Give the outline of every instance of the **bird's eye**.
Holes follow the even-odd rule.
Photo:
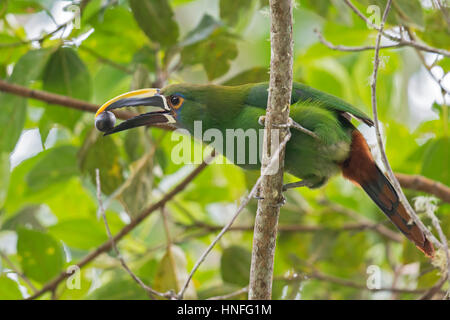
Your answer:
[[[169,97],[169,102],[171,106],[172,107],[176,109],[180,108],[183,103],[184,99],[182,97],[175,95],[173,95]]]

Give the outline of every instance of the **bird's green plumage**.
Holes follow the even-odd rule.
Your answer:
[[[293,120],[316,134],[320,139],[315,139],[307,134],[291,129],[292,136],[287,146],[285,160],[285,167],[286,171],[308,182],[311,187],[319,187],[331,176],[341,171],[339,166],[348,156],[350,151],[352,126],[348,119],[349,114],[371,125],[371,120],[364,113],[349,104],[338,98],[307,86],[299,83],[294,83],[292,93],[290,116]],[[214,128],[220,130],[225,138],[227,129],[254,129],[258,130],[263,128],[258,124],[259,117],[265,115],[268,97],[268,83],[261,83],[230,87],[226,86],[177,84],[169,86],[163,89],[161,93],[167,96],[178,95],[184,98],[184,103],[177,111],[177,119],[178,125],[186,129],[193,135],[194,129],[194,121],[198,120],[202,121],[202,130]],[[249,165],[248,162],[241,167],[252,169],[259,169],[259,163]]]

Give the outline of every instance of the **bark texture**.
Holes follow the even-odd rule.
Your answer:
[[[260,195],[261,199],[258,203],[258,208],[255,222],[253,244],[249,291],[249,300],[271,299],[274,257],[276,242],[278,218],[281,204],[284,200],[281,192],[283,183],[284,150],[276,154],[270,144],[277,142],[280,146],[290,135],[288,127],[280,129],[277,125],[284,125],[288,123],[292,84],[293,49],[292,28],[292,0],[270,0],[271,36],[271,53],[270,82],[267,111],[265,121],[265,137],[263,147],[263,155],[267,154],[268,158],[262,161],[261,173],[267,172],[267,166],[271,161],[270,151],[278,157],[278,169],[275,174],[264,175],[261,182]],[[272,130],[279,130],[279,140],[271,142]]]

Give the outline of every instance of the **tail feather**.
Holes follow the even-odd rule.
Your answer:
[[[360,185],[369,196],[405,236],[410,240],[422,251],[428,256],[433,256],[434,249],[431,243],[419,228],[412,220],[404,207],[401,203],[397,194],[392,185],[375,163],[365,140],[361,133],[355,129],[352,135],[352,142],[350,156],[342,165],[343,173],[344,177],[349,179]]]

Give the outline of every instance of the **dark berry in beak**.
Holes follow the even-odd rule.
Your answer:
[[[106,132],[114,128],[116,120],[115,116],[112,112],[108,111],[104,111],[97,116],[95,120],[95,125],[98,130],[104,132]]]

